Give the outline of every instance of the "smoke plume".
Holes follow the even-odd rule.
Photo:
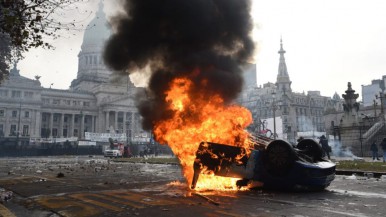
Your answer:
[[[104,53],[104,58],[107,65],[115,70],[132,72],[150,66],[152,73],[147,90],[146,97],[139,98],[138,107],[143,119],[143,127],[150,130],[155,122],[169,118],[171,114],[164,101],[165,93],[171,80],[178,77],[187,77],[193,81],[194,86],[191,94],[194,95],[195,91],[205,89],[205,94],[209,97],[214,94],[219,94],[227,103],[236,98],[242,87],[242,81],[240,63],[248,61],[253,53],[254,45],[250,35],[252,28],[252,19],[250,15],[251,0],[125,0],[123,6],[127,16],[114,17],[113,25],[115,32],[108,41]]]

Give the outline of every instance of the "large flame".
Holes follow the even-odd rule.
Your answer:
[[[249,134],[244,130],[252,121],[251,113],[245,108],[235,105],[225,105],[223,100],[219,95],[215,95],[208,97],[203,87],[198,93],[192,91],[194,84],[188,77],[180,77],[171,81],[169,85],[170,89],[165,92],[165,100],[173,114],[173,118],[155,123],[154,130],[154,134],[157,141],[170,146],[173,152],[179,159],[183,169],[184,176],[189,184],[193,176],[193,165],[195,158],[195,154],[201,141],[206,141],[219,143],[248,148],[250,148]],[[235,187],[235,180],[230,178],[216,177],[213,175],[202,175],[197,185],[197,189],[209,188],[212,189],[226,189],[230,187]],[[199,85],[204,87],[208,84],[203,80]]]

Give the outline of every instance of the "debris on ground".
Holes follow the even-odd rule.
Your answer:
[[[63,178],[64,176],[65,175],[61,172],[60,172],[57,174],[57,178]]]
[[[0,188],[0,202],[2,203],[6,202],[12,198],[13,194],[13,192],[12,191],[8,191],[2,188]]]

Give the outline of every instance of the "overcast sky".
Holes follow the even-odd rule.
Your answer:
[[[256,26],[254,34],[257,45],[255,60],[257,68],[257,84],[261,85],[267,82],[275,82],[278,70],[280,41],[282,36],[284,48],[287,52],[285,56],[293,91],[298,92],[313,90],[320,90],[323,96],[332,96],[336,91],[340,96],[347,88],[347,83],[351,82],[354,90],[361,95],[361,85],[369,85],[373,79],[381,79],[386,73],[386,1],[382,0],[254,0],[252,13]],[[77,58],[83,38],[83,32],[67,34],[52,44],[57,48],[52,51],[39,49],[31,50],[18,65],[21,75],[31,78],[40,74],[43,87],[49,87],[52,82],[53,88],[67,89],[77,74]],[[115,11],[117,0],[107,0],[105,4],[105,11],[110,17]],[[96,11],[99,0],[90,0],[89,4],[82,7]],[[83,18],[88,22],[93,16],[87,19]]]

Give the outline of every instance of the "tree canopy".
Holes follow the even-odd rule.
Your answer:
[[[88,1],[86,0],[0,0],[0,82],[8,76],[9,68],[11,64],[12,58],[19,59],[23,57],[22,54],[32,48],[42,47],[48,49],[53,47],[47,40],[47,38],[51,38],[55,39],[60,37],[59,30],[71,30],[77,28],[75,19],[65,21],[62,18],[64,14],[70,10],[78,10],[76,3]]]

